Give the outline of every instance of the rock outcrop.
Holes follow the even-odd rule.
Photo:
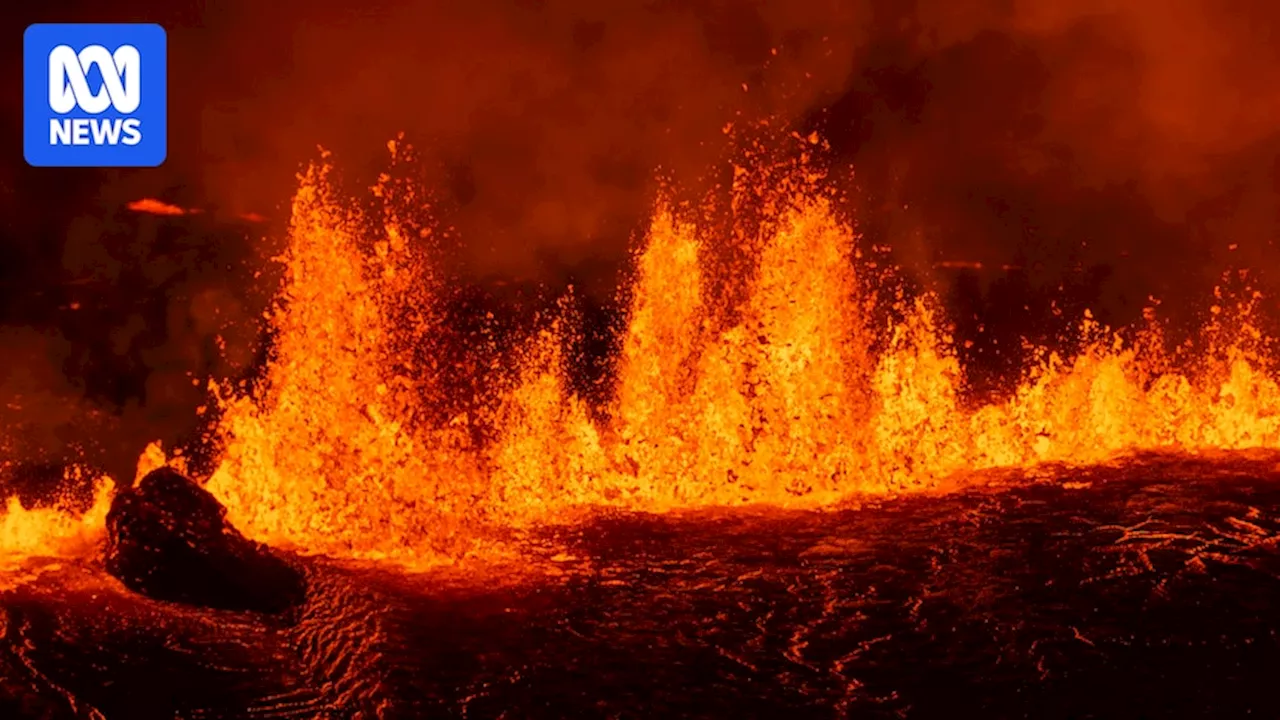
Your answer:
[[[226,509],[197,483],[166,467],[147,474],[136,486],[118,492],[107,515],[108,543],[105,568],[132,590],[157,599],[214,608],[279,613],[299,605],[305,597],[306,585],[300,572],[265,545],[247,539],[226,521]]]

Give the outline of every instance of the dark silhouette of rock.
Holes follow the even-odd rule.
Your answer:
[[[118,492],[107,515],[108,542],[106,570],[134,591],[158,599],[215,608],[278,613],[299,605],[305,596],[305,584],[300,572],[265,546],[245,538],[225,520],[226,510],[213,496],[196,483],[167,467],[150,472],[134,487]]]

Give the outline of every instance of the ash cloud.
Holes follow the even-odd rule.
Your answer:
[[[383,142],[403,130],[417,144],[433,182],[452,205],[447,221],[459,226],[463,272],[555,282],[571,274],[599,296],[611,294],[633,233],[642,228],[654,191],[655,169],[689,183],[725,156],[725,123],[762,117],[821,128],[838,150],[837,164],[854,172],[850,188],[863,229],[876,241],[887,241],[915,274],[945,287],[951,275],[933,270],[939,260],[981,261],[987,269],[1021,265],[1050,285],[1077,266],[1109,266],[1114,277],[1097,303],[1128,318],[1150,293],[1168,298],[1193,285],[1202,293],[1227,265],[1274,265],[1280,91],[1274,80],[1280,67],[1280,9],[1264,0],[1080,0],[981,0],[591,3],[584,0],[418,3],[377,0],[354,9],[336,2],[221,3],[173,35],[175,62],[191,80],[177,100],[190,137],[174,168],[213,203],[283,217],[295,170],[323,143],[352,175],[369,178],[383,167]]]
[[[1175,1],[991,2],[960,0],[885,8],[880,21],[903,29],[896,39],[864,54],[845,116],[862,129],[846,147],[864,193],[864,218],[912,256],[906,260],[923,274],[939,258],[981,261],[988,268],[1023,265],[1036,283],[1055,285],[1076,268],[1104,267],[1112,276],[1095,300],[1095,310],[1111,311],[1121,323],[1132,320],[1149,294],[1189,306],[1206,300],[1209,288],[1227,267],[1249,267],[1263,276],[1278,262],[1274,243],[1280,233],[1276,160],[1280,150],[1280,88],[1273,80],[1280,65],[1280,9],[1270,2]],[[1258,280],[1274,288],[1275,278]]]
[[[433,182],[447,191],[464,244],[464,259],[471,272],[546,279],[565,267],[588,261],[622,262],[630,233],[648,212],[656,169],[687,178],[703,174],[724,148],[726,123],[762,116],[793,118],[839,93],[852,70],[853,52],[864,39],[866,8],[832,0],[805,3],[635,2],[601,3],[571,0],[540,2],[371,3],[356,11],[312,3],[227,5],[210,16],[214,61],[203,80],[228,99],[204,103],[200,116],[204,157],[199,167],[213,193],[246,210],[288,189],[296,162],[313,154],[316,143],[331,148],[343,169],[378,169],[384,142],[404,130],[434,173]]]

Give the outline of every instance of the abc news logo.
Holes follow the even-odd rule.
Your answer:
[[[121,114],[135,113],[141,102],[140,54],[135,46],[123,44],[113,53],[100,45],[90,45],[78,53],[70,46],[60,45],[49,53],[49,105],[53,112],[65,115],[79,108],[82,112],[97,115],[111,107]],[[50,119],[50,144],[136,145],[142,140],[141,121],[137,118],[98,118]],[[102,88],[95,94],[90,88],[86,70],[96,67],[102,78]]]
[[[39,24],[28,27],[24,37],[24,151],[29,164],[39,166],[143,167],[160,165],[166,156],[166,36],[161,26],[149,24]]]

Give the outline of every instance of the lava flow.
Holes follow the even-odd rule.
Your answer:
[[[607,506],[652,511],[753,504],[801,508],[827,506],[853,496],[940,489],[976,470],[1053,463],[1096,464],[1145,449],[1184,452],[1280,447],[1280,392],[1256,318],[1257,296],[1221,294],[1197,341],[1170,351],[1157,322],[1126,333],[1112,332],[1087,315],[1080,321],[1080,351],[1065,356],[1048,348],[1029,348],[1030,368],[1012,395],[983,402],[966,400],[964,374],[944,325],[945,308],[932,294],[877,293],[884,281],[863,257],[856,234],[838,215],[814,174],[800,167],[791,182],[733,189],[735,198],[764,198],[756,233],[735,220],[727,230],[671,203],[659,204],[636,259],[625,324],[620,330],[610,399],[601,406],[573,392],[568,363],[577,327],[567,299],[511,358],[488,346],[470,349],[492,368],[493,392],[472,402],[470,412],[445,414],[437,401],[445,391],[422,351],[438,338],[446,289],[431,267],[431,225],[405,219],[419,196],[386,180],[374,190],[388,209],[372,218],[338,195],[325,166],[306,172],[294,197],[283,285],[269,324],[274,348],[261,381],[249,389],[214,385],[220,460],[205,483],[227,507],[231,521],[251,537],[312,552],[418,562],[457,558],[497,529],[558,520],[584,508]],[[0,545],[11,554],[56,553],[58,542],[100,529],[103,501],[83,516],[51,510],[26,510],[14,500],[0,520]],[[714,290],[712,261],[733,245],[754,264],[740,302]]]

